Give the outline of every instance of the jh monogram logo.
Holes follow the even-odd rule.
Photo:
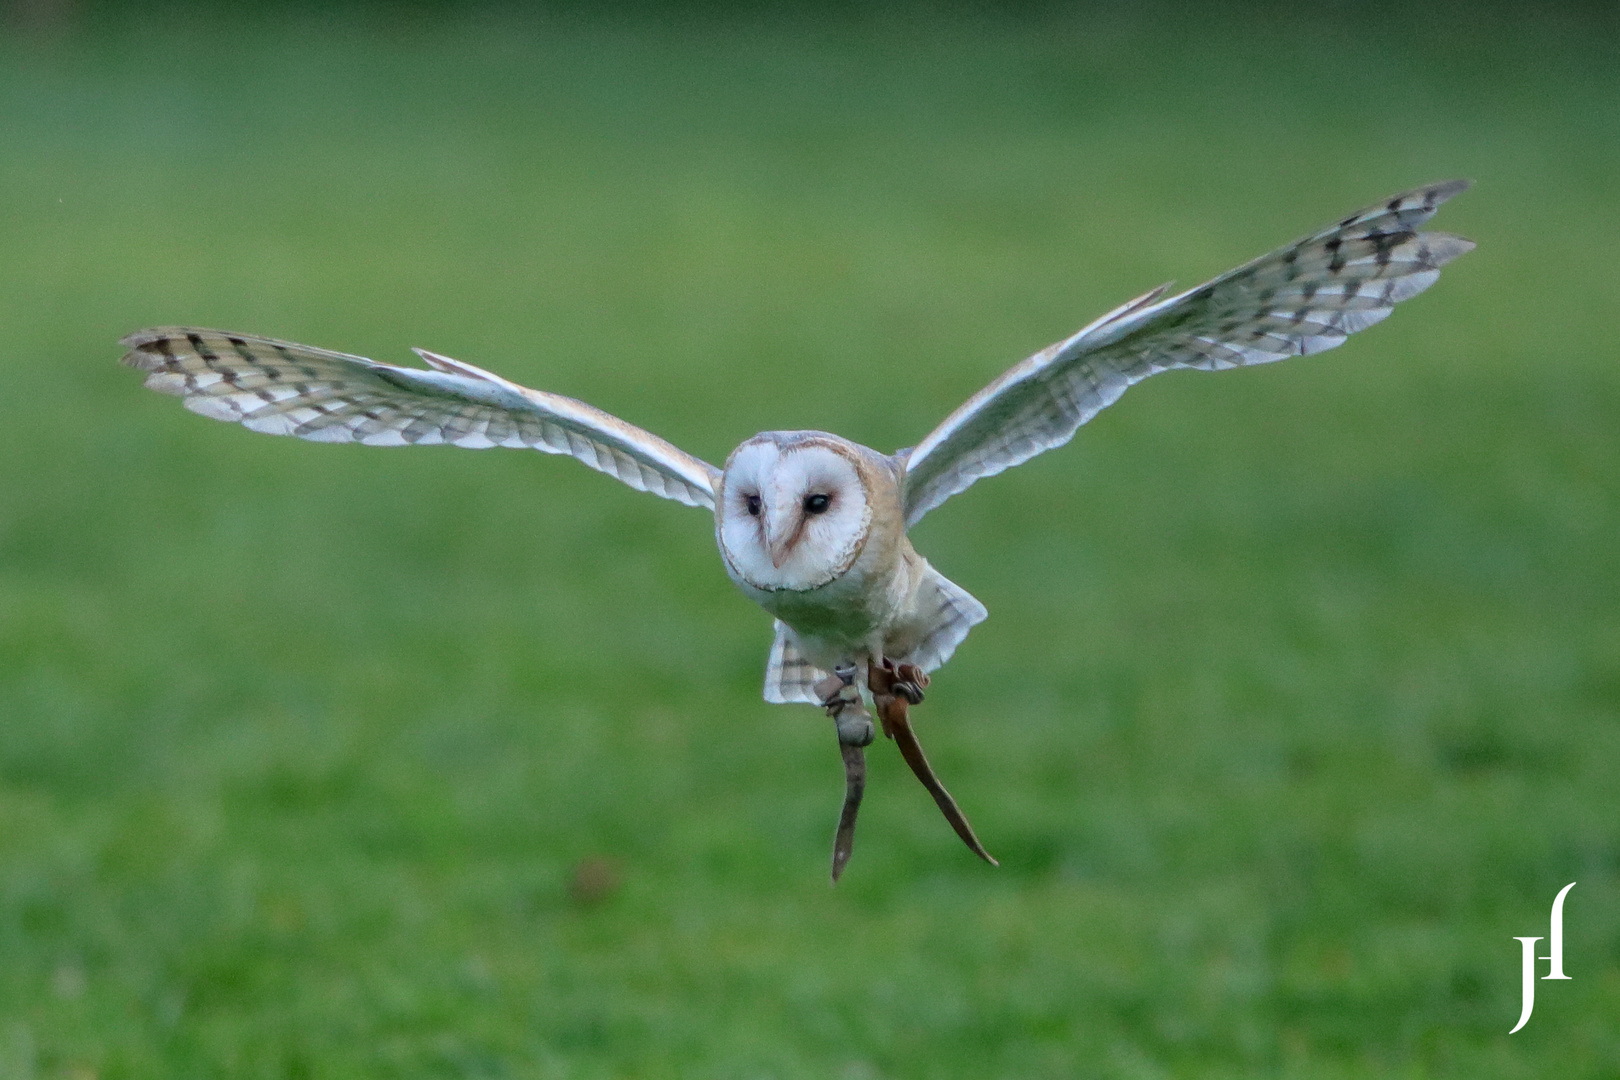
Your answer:
[[[1541,958],[1548,961],[1550,965],[1549,974],[1542,976],[1543,980],[1567,980],[1571,977],[1563,973],[1563,908],[1566,896],[1576,883],[1571,882],[1558,893],[1553,902],[1551,910],[1549,934],[1549,955]],[[1522,1012],[1517,1024],[1509,1033],[1515,1033],[1524,1027],[1530,1018],[1534,1007],[1535,985],[1535,945],[1543,939],[1539,937],[1515,937],[1522,945]]]

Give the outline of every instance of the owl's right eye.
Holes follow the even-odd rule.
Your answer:
[[[761,509],[761,499],[759,495],[755,494],[750,494],[745,496],[745,503],[747,511],[751,516],[759,516]]]

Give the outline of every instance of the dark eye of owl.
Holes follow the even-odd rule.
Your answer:
[[[745,496],[745,501],[747,512],[752,516],[758,516],[761,510],[761,500],[759,495],[755,494],[750,494]]]
[[[811,514],[822,514],[830,507],[830,496],[818,493],[807,496],[804,500],[803,505],[804,510]]]

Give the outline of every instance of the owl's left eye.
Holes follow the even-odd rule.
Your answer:
[[[805,511],[811,514],[822,514],[830,507],[830,496],[818,493],[807,496],[802,503]]]
[[[759,495],[755,494],[749,494],[745,496],[745,503],[747,511],[751,516],[759,516],[761,509],[761,499]]]

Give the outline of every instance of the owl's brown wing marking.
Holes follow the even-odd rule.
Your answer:
[[[433,370],[391,366],[360,357],[262,337],[195,328],[167,327],[140,331],[125,338],[125,364],[148,373],[146,387],[182,398],[186,408],[205,416],[239,423],[254,431],[331,442],[353,441],[371,445],[448,444],[471,448],[510,446],[570,455],[636,489],[712,510],[719,470],[654,435],[575,399],[525,388],[479,368],[421,350],[415,350]]]
[[[1335,348],[1346,336],[1387,318],[1393,305],[1423,291],[1436,281],[1440,267],[1475,247],[1471,241],[1445,233],[1416,231],[1443,202],[1466,189],[1468,181],[1450,181],[1404,193],[1190,290],[1165,299],[1166,285],[1112,311],[1070,337],[1019,363],[966,402],[912,450],[895,455],[906,464],[904,493],[907,527],[957,492],[1071,439],[1076,430],[1142,378],[1173,368],[1215,370],[1260,364]]]

